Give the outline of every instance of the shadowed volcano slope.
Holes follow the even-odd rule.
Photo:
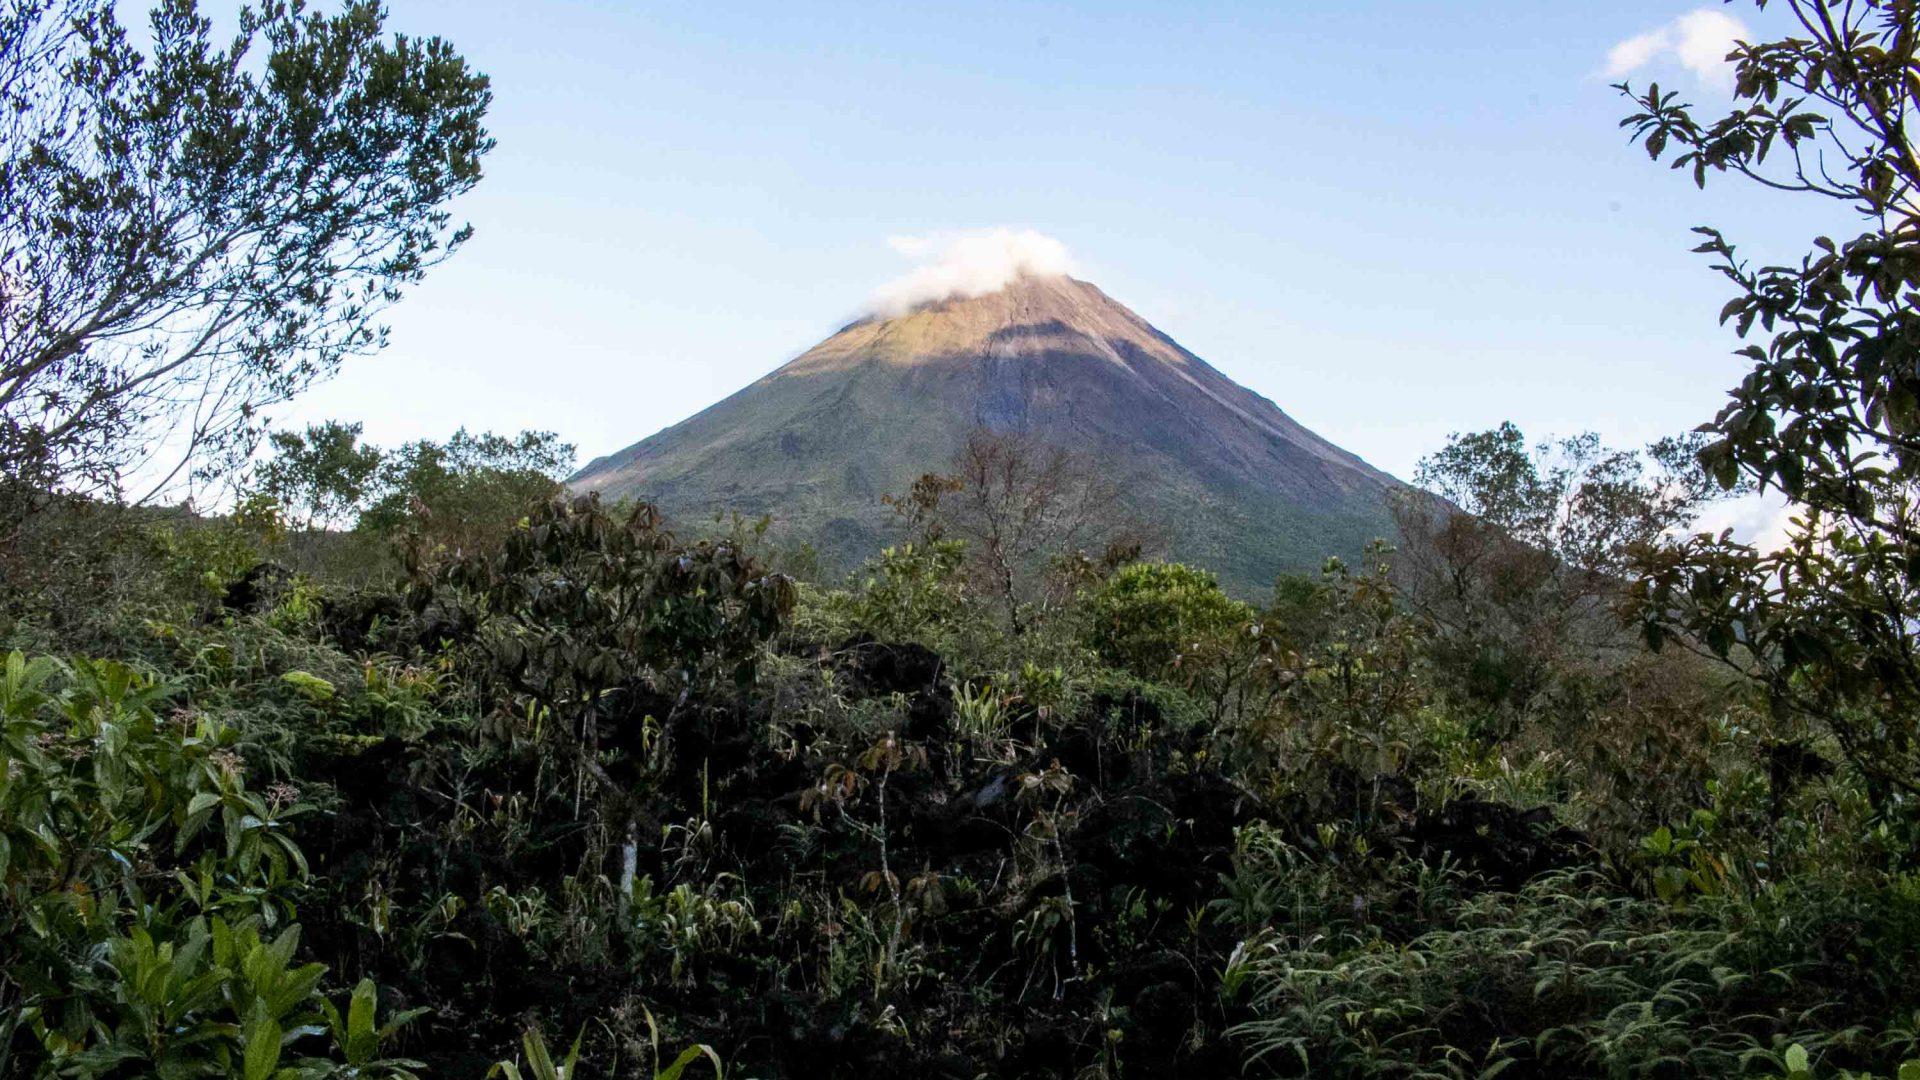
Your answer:
[[[858,321],[740,392],[620,452],[593,460],[569,481],[573,489],[650,500],[671,516],[687,520],[726,511],[773,515],[782,535],[811,542],[829,568],[848,568],[892,540],[891,515],[877,497],[904,489],[923,472],[943,470],[971,429],[1022,431],[1094,459],[1119,483],[1126,512],[1168,538],[1174,558],[1214,568],[1239,593],[1265,592],[1278,571],[1312,571],[1329,553],[1349,556],[1388,527],[1384,500],[1398,482],[1304,428],[1269,401],[1233,382],[1092,285],[1067,277],[1023,277],[997,293],[930,304],[894,318]]]

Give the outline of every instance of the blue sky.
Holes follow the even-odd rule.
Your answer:
[[[327,417],[364,421],[369,438],[387,444],[469,428],[557,430],[586,460],[678,421],[771,370],[857,314],[875,287],[912,269],[888,237],[996,227],[1033,228],[1066,244],[1085,277],[1310,427],[1402,477],[1449,433],[1514,420],[1532,435],[1594,429],[1615,443],[1641,443],[1707,419],[1742,369],[1714,318],[1729,293],[1692,247],[1691,225],[1716,223],[1760,258],[1798,258],[1816,233],[1848,229],[1847,211],[1723,182],[1701,193],[1627,144],[1616,124],[1628,107],[1605,84],[1610,49],[1637,36],[1652,55],[1634,77],[1678,86],[1697,102],[1725,102],[1725,91],[1660,42],[1687,43],[1674,22],[1703,5],[1650,0],[1482,2],[973,4],[963,5],[516,3],[392,0],[392,29],[446,36],[495,81],[494,150],[482,185],[455,208],[478,235],[391,314],[392,346],[283,411],[288,423]],[[1709,4],[1764,34],[1775,16]]]

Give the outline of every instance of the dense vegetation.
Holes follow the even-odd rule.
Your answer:
[[[167,351],[46,337],[0,388],[70,408],[70,430],[0,396],[10,469],[0,519],[0,1077],[758,1076],[1875,1077],[1920,1075],[1920,818],[1913,799],[1919,534],[1914,527],[1915,159],[1901,119],[1920,92],[1912,5],[1789,3],[1810,36],[1739,50],[1741,112],[1709,125],[1654,87],[1629,121],[1653,157],[1860,203],[1870,231],[1788,268],[1747,269],[1717,232],[1703,246],[1741,291],[1723,317],[1770,334],[1728,410],[1696,434],[1630,453],[1585,436],[1533,445],[1514,427],[1453,437],[1394,508],[1397,539],[1256,596],[1231,596],[1206,569],[1151,559],[1125,529],[1089,520],[1099,478],[1020,440],[979,433],[947,474],[898,494],[899,539],[848,580],[807,580],[805,554],[771,550],[761,522],[674,531],[649,507],[567,497],[557,480],[573,455],[550,435],[468,435],[381,451],[343,423],[278,434],[220,515],[118,502],[121,438],[174,412],[140,374]],[[290,274],[180,362],[209,364],[236,425],[186,433],[223,455],[244,444],[257,406],[309,378],[294,350],[336,360],[349,338],[297,339],[303,326],[364,327],[365,308],[308,285],[340,243],[374,242],[371,297],[389,299],[439,252],[440,200],[473,181],[486,88],[440,43],[383,42],[373,6],[330,19],[271,4],[242,28],[277,50],[261,85],[213,52],[191,3],[163,5],[156,68],[140,69],[107,8],[32,2],[0,8],[0,40],[33,45],[0,74],[13,113],[0,179],[55,209],[119,209],[60,236],[111,236],[139,207],[42,114],[106,125],[164,120],[182,86],[211,85],[232,138],[291,122],[393,199],[396,233],[350,216],[330,243],[275,256]],[[1779,552],[1686,532],[1718,489],[1780,488],[1807,512]],[[203,130],[153,183],[282,183],[271,139],[250,158]],[[4,218],[6,317],[80,252],[108,267],[124,246],[33,246]],[[1766,174],[1768,153],[1828,138],[1847,151],[1817,173]],[[173,274],[161,302],[202,315],[228,291]],[[344,133],[321,101],[346,102],[382,122]]]
[[[434,504],[481,506],[520,471],[515,457],[363,496],[357,531],[304,531],[264,496],[249,515],[209,518],[68,504],[35,521],[86,552],[10,598],[0,833],[9,897],[0,963],[10,1027],[4,1069],[32,1075],[481,1075],[498,1059],[529,1069],[578,1041],[580,1069],[611,1076],[681,1066],[751,1076],[1490,1075],[1771,1076],[1894,1068],[1919,1049],[1920,887],[1911,877],[1911,817],[1876,806],[1870,782],[1825,738],[1780,738],[1753,683],[1689,653],[1649,653],[1600,601],[1622,578],[1583,576],[1575,552],[1480,525],[1499,511],[1551,515],[1598,550],[1619,552],[1684,486],[1626,456],[1529,447],[1510,429],[1455,440],[1425,474],[1456,503],[1410,502],[1401,515],[1423,561],[1378,548],[1369,563],[1286,581],[1258,604],[1229,597],[1205,571],[1113,551],[1030,562],[1009,594],[1003,568],[924,514],[857,579],[829,588],[781,574],[751,526],[682,540],[645,508],[550,497],[473,544],[474,527],[434,532]],[[285,439],[263,481],[298,491],[333,459]],[[1549,557],[1570,561],[1535,573],[1441,573]],[[416,515],[389,533],[379,508],[398,498]],[[1451,608],[1432,597],[1439,579],[1468,583]],[[1449,544],[1418,530],[1450,522]]]

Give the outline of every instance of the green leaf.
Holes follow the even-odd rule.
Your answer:
[[[283,1032],[278,1022],[268,1017],[260,1017],[248,1028],[244,1059],[244,1080],[268,1080],[272,1076],[280,1058],[282,1046],[281,1041]]]
[[[523,1048],[527,1058],[529,1072],[533,1080],[564,1080],[565,1074],[555,1067],[545,1045],[543,1036],[539,1029],[531,1028],[523,1036]]]
[[[431,1012],[431,1008],[417,1007],[389,1014],[388,1022],[381,1026],[377,1034],[379,1039],[383,1042],[414,1020]]]
[[[656,1073],[655,1080],[679,1080],[686,1067],[704,1056],[711,1063],[716,1078],[724,1078],[724,1073],[721,1061],[716,1052],[710,1047],[704,1044],[697,1044],[686,1049],[666,1068]]]
[[[282,674],[282,681],[292,687],[311,702],[320,703],[331,700],[335,695],[335,688],[329,681],[304,671],[296,670]]]
[[[349,1064],[357,1066],[372,1060],[378,1049],[378,1035],[375,1025],[377,994],[375,985],[370,978],[363,978],[352,992],[346,1024],[347,1038],[343,1048]]]
[[[347,1039],[346,1024],[337,1007],[329,1000],[322,998],[318,1004],[319,1009],[337,1046],[344,1047]]]

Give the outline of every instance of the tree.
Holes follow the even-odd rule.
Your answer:
[[[410,529],[428,544],[474,553],[496,543],[531,507],[561,493],[560,479],[570,471],[575,449],[550,432],[524,432],[515,437],[468,433],[463,427],[444,443],[420,440],[386,454],[377,480],[378,496],[360,517],[359,527],[375,535],[396,536]]]
[[[1662,439],[1640,452],[1605,447],[1593,432],[1529,446],[1520,430],[1509,421],[1490,431],[1450,436],[1444,448],[1418,462],[1414,484],[1446,500],[1442,507],[1427,499],[1408,500],[1402,512],[1421,512],[1448,522],[1465,517],[1535,551],[1557,568],[1607,574],[1624,566],[1629,549],[1691,523],[1703,504],[1716,494],[1714,482],[1694,460],[1704,441],[1696,436]]]
[[[1721,119],[1700,118],[1670,90],[1617,86],[1639,110],[1621,121],[1655,161],[1666,155],[1703,187],[1710,176],[1736,175],[1774,190],[1831,200],[1857,211],[1863,231],[1844,243],[1820,236],[1797,265],[1751,266],[1717,229],[1702,227],[1699,248],[1735,287],[1719,318],[1753,341],[1739,351],[1753,366],[1718,415],[1701,429],[1712,437],[1700,459],[1725,485],[1744,479],[1784,494],[1801,509],[1785,548],[1763,552],[1724,533],[1642,548],[1635,597],[1643,631],[1651,644],[1676,643],[1730,663],[1762,682],[1776,723],[1829,731],[1884,809],[1896,794],[1920,795],[1914,736],[1920,719],[1920,488],[1920,292],[1920,161],[1907,124],[1920,106],[1920,9],[1910,0],[1789,0],[1784,5],[1804,34],[1734,49],[1736,106]]]
[[[1693,459],[1699,439],[1664,439],[1641,453],[1604,447],[1593,432],[1531,446],[1511,422],[1490,431],[1451,436],[1443,449],[1419,462],[1414,482],[1425,491],[1397,497],[1392,507],[1401,542],[1394,568],[1402,601],[1435,629],[1432,648],[1455,703],[1473,714],[1481,734],[1501,739],[1515,732],[1540,696],[1562,685],[1578,666],[1593,671],[1610,646],[1627,645],[1613,609],[1625,592],[1628,552],[1689,524],[1717,487]]]
[[[929,474],[918,479],[907,494],[884,499],[897,508],[923,545],[948,537],[966,541],[969,565],[985,592],[995,597],[1015,635],[1026,630],[1025,599],[1035,573],[1045,568],[1047,557],[1110,539],[1120,530],[1114,512],[1116,492],[1092,464],[1028,434],[972,431],[955,456],[949,475]]]
[[[363,425],[329,421],[308,426],[303,432],[275,432],[269,438],[275,455],[260,468],[259,487],[305,530],[357,517],[373,492],[373,486],[384,457],[379,447],[358,444]]]
[[[379,313],[471,234],[451,227],[446,203],[472,187],[491,143],[481,123],[491,97],[487,82],[444,41],[383,34],[384,11],[374,0],[348,0],[336,14],[309,12],[303,0],[274,0],[242,9],[233,38],[221,46],[195,0],[155,0],[149,45],[135,44],[107,0],[0,0],[0,464],[17,514],[49,490],[118,495],[137,471],[149,497],[243,459],[259,433],[260,410],[331,374],[345,356],[377,350],[384,342]]]

